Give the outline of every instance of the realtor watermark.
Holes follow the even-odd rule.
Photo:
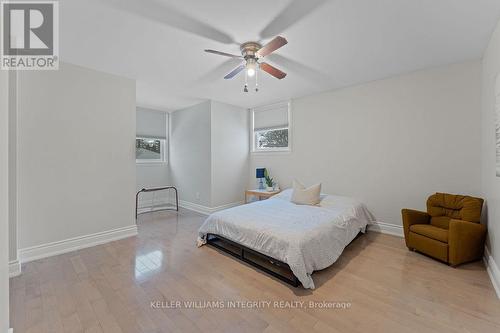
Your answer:
[[[8,1],[2,0],[0,3],[0,15],[1,19],[0,32],[0,69],[7,70],[57,70],[59,63],[59,14],[58,1]]]
[[[345,310],[351,308],[352,306],[351,302],[325,301],[308,301],[286,300],[259,300],[255,301],[249,300],[164,300],[160,301],[151,301],[149,306],[153,309],[220,309],[218,310],[230,309],[311,309]]]

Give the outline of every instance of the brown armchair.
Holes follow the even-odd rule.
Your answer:
[[[486,231],[486,227],[480,223],[480,219],[483,202],[482,198],[441,193],[437,193],[430,196],[427,201],[427,213],[408,209],[402,209],[402,216],[406,246],[411,250],[416,250],[454,266],[481,258],[483,254]]]

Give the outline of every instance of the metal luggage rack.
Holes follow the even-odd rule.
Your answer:
[[[166,208],[155,210],[156,211],[172,210],[179,211],[178,194],[178,192],[175,186],[164,186],[166,187],[148,188],[144,188],[137,192],[136,197],[136,205],[135,216],[137,221],[138,215],[138,210],[139,196],[141,193],[154,192],[164,190],[174,190],[175,194],[175,199],[176,203],[175,208]],[[153,206],[152,204],[151,211],[153,211],[154,204]]]

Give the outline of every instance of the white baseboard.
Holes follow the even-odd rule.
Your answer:
[[[138,208],[138,214],[160,211],[165,210],[165,208],[171,208],[175,210],[175,204],[174,206],[170,205],[156,205],[153,207],[142,207]]]
[[[378,232],[391,235],[400,237],[404,237],[404,234],[403,227],[399,225],[390,224],[382,222],[372,222],[372,223],[368,225],[368,230],[371,231]]]
[[[164,202],[166,203],[160,203],[156,204],[153,206],[139,206],[138,209],[138,214],[146,213],[151,212],[160,211],[165,209],[166,208],[175,208],[175,203],[174,205]]]
[[[205,215],[208,215],[217,211],[237,206],[245,203],[242,201],[231,203],[215,207],[210,207],[190,202],[189,201],[179,200],[179,206],[186,209]],[[138,209],[138,213],[142,213],[161,210],[166,207],[172,207],[172,202],[168,198],[164,197],[155,199],[154,205],[153,206],[151,200],[144,200],[139,202]]]
[[[225,205],[214,207],[209,207],[197,204],[191,202],[179,200],[179,206],[183,208],[197,212],[204,215],[209,215],[215,212],[229,208],[241,205],[244,203],[243,201],[231,203]]]
[[[180,200],[179,199],[179,203],[180,207],[193,211],[197,212],[204,215],[208,215],[211,214],[210,209],[210,207],[205,206],[186,201]]]
[[[485,246],[483,261],[484,261],[487,271],[488,274],[496,293],[498,298],[500,299],[500,270],[490,253],[487,247]]]
[[[73,251],[106,243],[112,241],[130,237],[137,235],[137,226],[135,225],[116,229],[78,237],[68,239],[21,249],[19,251],[19,259],[21,263],[29,262],[35,260],[44,258]]]
[[[13,277],[18,276],[21,274],[21,264],[19,260],[14,260],[9,262],[9,278]]]

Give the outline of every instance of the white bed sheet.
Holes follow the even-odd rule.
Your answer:
[[[330,266],[338,259],[344,249],[356,236],[360,231],[364,233],[367,225],[374,219],[365,205],[351,198],[329,195],[322,195],[321,203],[317,206],[297,205],[290,201],[291,190],[286,190],[269,199],[235,207],[214,213],[209,216],[199,229],[198,246],[205,245],[207,233],[219,235],[259,252],[288,264],[295,275],[305,288],[314,289],[314,284],[311,274],[316,270],[320,270]]]

